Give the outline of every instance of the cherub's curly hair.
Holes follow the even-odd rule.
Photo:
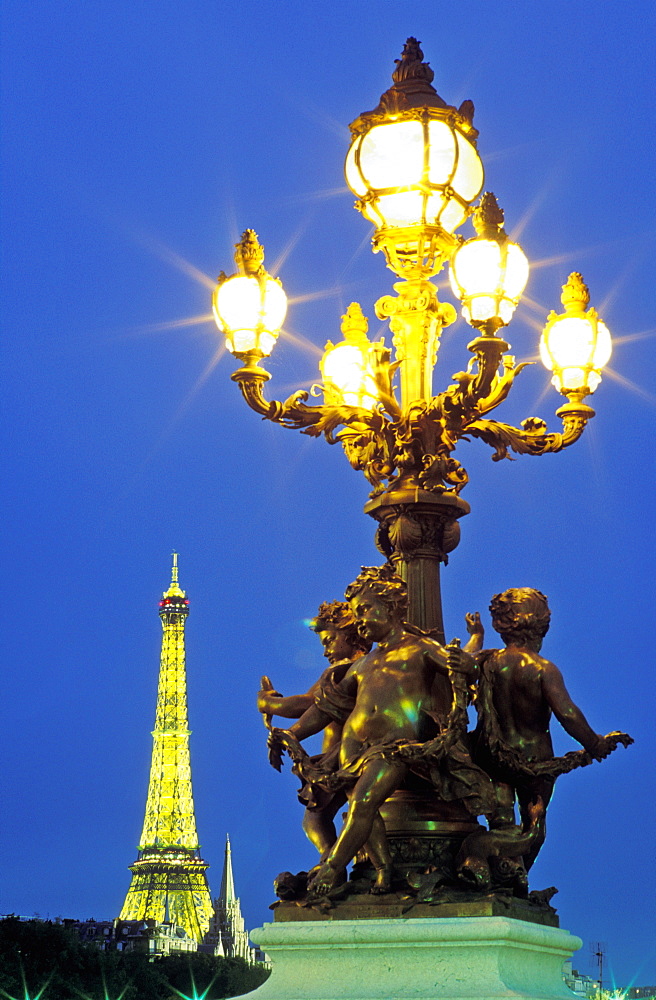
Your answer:
[[[348,586],[344,595],[348,602],[361,591],[365,589],[371,590],[377,597],[381,598],[394,613],[400,613],[402,618],[406,619],[408,601],[406,584],[389,563],[379,567],[362,567],[361,572],[353,583]]]
[[[317,616],[309,622],[309,626],[313,631],[318,632],[329,628],[338,629],[346,634],[346,639],[353,649],[357,649],[367,653],[371,648],[371,643],[361,637],[357,629],[357,624],[349,605],[343,601],[334,601],[330,602],[322,602],[318,609]]]
[[[493,597],[489,608],[492,618],[492,625],[506,644],[511,643],[519,645],[542,640],[549,629],[551,615],[546,596],[536,589],[530,588],[512,588]]]

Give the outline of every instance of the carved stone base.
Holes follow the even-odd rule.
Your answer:
[[[249,996],[255,1000],[457,1000],[498,1000],[511,996],[516,1000],[571,1000],[571,994],[562,981],[562,965],[581,945],[581,940],[566,931],[499,916],[424,919],[346,920],[267,924],[251,932],[252,939],[266,952],[272,963],[272,976]]]

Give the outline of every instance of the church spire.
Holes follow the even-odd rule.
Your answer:
[[[231,855],[231,848],[229,836],[227,833],[223,869],[219,900],[226,908],[236,902]]]
[[[248,933],[245,929],[244,919],[241,912],[240,903],[235,891],[231,854],[230,836],[226,835],[226,841],[223,870],[219,897],[214,900],[214,918],[212,926],[212,932],[221,946],[221,952],[226,957],[236,957],[241,958],[250,963],[255,962],[255,954],[248,941]]]

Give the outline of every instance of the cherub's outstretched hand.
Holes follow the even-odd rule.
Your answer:
[[[454,639],[446,646],[447,656],[447,662],[449,671],[453,673],[467,675],[475,675],[477,667],[475,661],[466,649],[460,648],[460,639]]]
[[[627,734],[622,732],[614,731],[604,736],[597,735],[596,745],[585,748],[592,757],[599,761],[609,756],[620,744],[626,748],[634,742],[632,738]]]
[[[307,758],[307,754],[303,749],[296,737],[288,730],[273,727],[270,731],[267,741],[269,762],[276,770],[281,771],[283,760],[283,753],[286,751],[294,762],[298,762]]]
[[[271,728],[271,718],[275,711],[275,706],[272,699],[282,697],[280,693],[274,688],[268,676],[264,675],[261,679],[261,685],[257,697],[257,705],[258,711],[264,715],[264,721],[267,728]]]
[[[284,731],[275,727],[270,730],[267,740],[268,756],[269,762],[273,768],[280,772],[282,768],[283,759],[283,755],[285,747],[282,735]]]
[[[484,633],[484,629],[478,612],[465,614],[466,627],[470,637],[465,647],[466,652],[474,654],[480,651],[483,647]]]
[[[465,616],[467,631],[470,636],[478,635],[484,636],[484,629],[478,612],[474,612],[472,613],[467,613]]]

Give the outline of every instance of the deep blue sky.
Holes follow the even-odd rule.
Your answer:
[[[208,0],[56,3],[4,0],[3,405],[2,553],[4,558],[2,840],[1,912],[104,919],[119,912],[143,819],[161,638],[156,602],[168,582],[171,549],[180,551],[180,579],[192,601],[187,636],[192,758],[198,829],[213,891],[218,894],[225,833],[231,834],[236,881],[248,927],[268,919],[272,877],[313,864],[291,775],[271,771],[253,697],[263,672],[286,694],[307,688],[323,666],[319,643],[302,625],[321,600],[338,598],[361,564],[378,563],[371,520],[361,513],[367,487],[338,449],[261,421],[245,407],[229,377],[234,359],[213,360],[221,341],[207,317],[215,275],[232,267],[232,245],[246,226],[255,227],[292,300],[287,327],[314,348],[282,338],[271,361],[270,395],[284,396],[317,378],[318,347],[339,335],[339,317],[354,298],[371,318],[375,299],[391,290],[393,276],[368,248],[369,232],[342,180],[348,121],[376,105],[408,34],[420,38],[439,93],[452,104],[473,98],[487,180],[534,265],[526,295],[507,335],[519,360],[534,357],[540,328],[570,270],[582,270],[595,304],[617,339],[611,370],[592,400],[598,414],[581,442],[565,454],[494,464],[482,442],[462,443],[457,453],[470,473],[462,541],[443,577],[447,634],[462,635],[465,611],[486,611],[491,595],[509,586],[534,585],[550,596],[554,622],[543,652],[561,666],[573,695],[597,730],[627,729],[637,742],[604,763],[561,778],[550,813],[549,838],[532,876],[533,887],[557,885],[561,923],[586,942],[573,963],[590,970],[589,943],[606,942],[608,965],[618,982],[654,983],[654,696],[653,634],[655,345],[654,294],[654,10],[652,2],[374,2],[225,4]],[[497,417],[515,423],[534,413],[551,422],[560,400],[540,364],[524,372]],[[440,390],[465,363],[469,330],[461,320],[445,336],[434,385]]]

